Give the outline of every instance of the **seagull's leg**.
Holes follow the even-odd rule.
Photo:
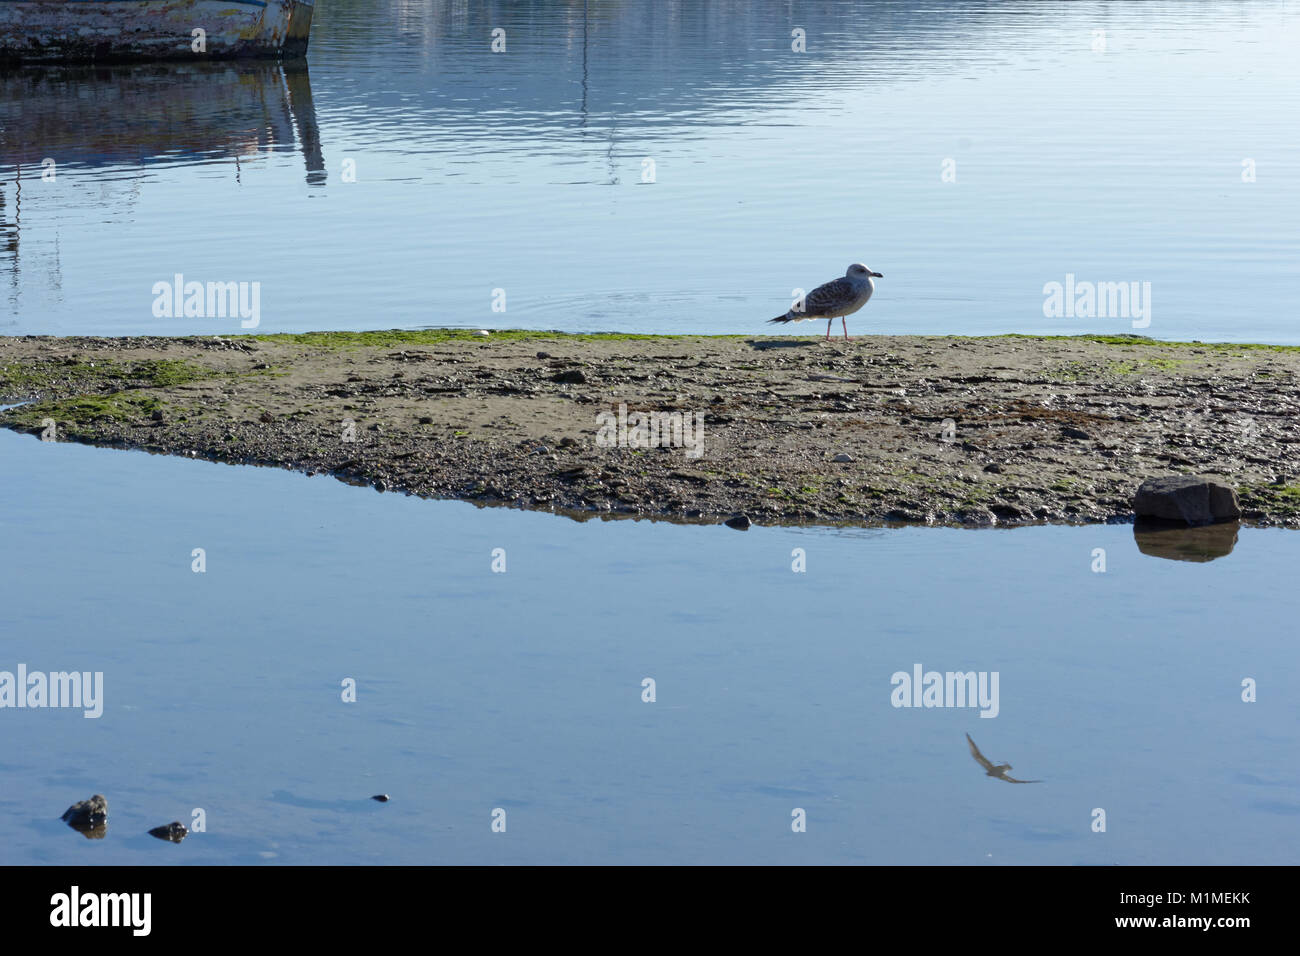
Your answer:
[[[849,338],[847,331],[846,317],[842,317],[842,321],[844,332],[844,337],[847,342]]]
[[[826,336],[826,341],[829,341],[830,335],[831,326],[833,322],[833,317],[828,320],[828,326]]]

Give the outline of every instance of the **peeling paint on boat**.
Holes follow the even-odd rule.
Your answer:
[[[0,0],[0,62],[90,62],[174,59],[198,60],[256,56],[295,58],[306,54],[314,0]],[[196,29],[204,30],[205,52],[195,52],[192,47]]]

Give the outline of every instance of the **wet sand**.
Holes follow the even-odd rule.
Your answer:
[[[435,330],[264,336],[94,338],[0,337],[0,403],[30,402],[0,414],[0,425],[63,440],[323,473],[387,491],[592,516],[639,516],[713,522],[744,513],[756,523],[873,524],[907,522],[976,526],[1130,521],[1132,493],[1144,478],[1168,474],[1213,474],[1239,489],[1245,524],[1300,526],[1300,465],[1296,458],[1300,347],[1157,343],[1132,337],[985,337],[868,336],[825,342],[818,336],[604,336]],[[668,429],[651,448],[638,441],[635,413],[680,414],[685,423],[703,422],[700,435]]]

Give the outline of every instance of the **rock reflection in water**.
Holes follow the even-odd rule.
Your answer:
[[[1180,522],[1168,522],[1151,519],[1141,519],[1134,525],[1134,539],[1141,553],[1165,559],[1196,562],[1208,562],[1231,553],[1236,543],[1240,522],[1230,521],[1196,527],[1190,527]]]

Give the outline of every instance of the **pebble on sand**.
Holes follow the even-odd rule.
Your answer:
[[[585,373],[580,369],[570,369],[551,376],[551,381],[562,384],[584,384],[588,381]]]

